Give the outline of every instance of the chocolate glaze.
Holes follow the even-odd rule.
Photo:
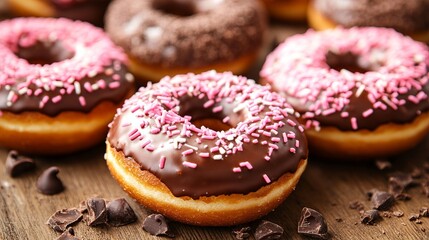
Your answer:
[[[63,17],[72,19],[76,20],[80,20],[89,22],[98,26],[102,26],[104,21],[103,22],[105,12],[111,0],[69,0],[65,1],[59,0],[49,0],[52,4],[55,9],[56,17]]]
[[[182,152],[191,148],[185,145],[177,149],[174,142],[177,136],[169,137],[167,131],[156,134],[149,133],[156,123],[157,117],[144,115],[135,106],[141,106],[147,111],[161,107],[156,99],[159,95],[174,96],[178,93],[178,98],[173,97],[172,101],[178,104],[172,109],[162,106],[169,115],[176,111],[180,114],[191,114],[192,118],[213,118],[211,109],[202,106],[207,102],[207,92],[196,90],[192,93],[180,93],[180,89],[197,89],[200,85],[216,85],[212,91],[217,92],[224,83],[218,83],[214,82],[218,75],[213,76],[208,73],[206,75],[194,77],[178,76],[172,79],[164,79],[159,83],[147,88],[143,88],[127,102],[122,110],[113,121],[107,140],[113,148],[124,153],[127,158],[140,164],[142,168],[149,171],[158,177],[171,191],[176,196],[189,196],[193,198],[216,195],[229,194],[246,194],[257,190],[268,183],[262,178],[265,173],[273,182],[287,172],[294,172],[300,160],[307,158],[307,142],[304,134],[298,129],[300,125],[292,126],[287,123],[287,119],[296,122],[294,117],[290,116],[279,121],[284,126],[277,128],[278,135],[272,133],[270,137],[263,135],[256,137],[249,135],[250,142],[242,142],[243,151],[222,155],[222,160],[214,160],[214,156],[220,152],[211,152],[211,148],[216,146],[216,141],[222,139],[227,145],[232,144],[237,147],[235,139],[227,140],[223,138],[217,137],[212,140],[204,139],[195,133],[190,136],[182,136],[186,143],[195,147],[194,153],[185,156]],[[239,90],[233,100],[225,98],[217,103],[213,107],[223,106],[223,110],[214,118],[220,119],[226,116],[230,116],[228,124],[234,127],[228,131],[214,133],[218,136],[232,132],[238,132],[242,123],[248,121],[250,111],[246,108],[235,113],[232,111],[241,103],[238,99],[243,96],[243,92]],[[283,99],[260,86],[248,82],[241,79],[239,83],[226,83],[233,88],[237,86],[245,86],[243,91],[250,91],[261,100],[264,96],[283,105]],[[265,158],[269,151],[269,146],[261,143],[265,141],[272,145],[270,138],[276,136],[281,137],[283,132],[288,133],[291,131],[296,134],[295,139],[291,139],[286,143],[282,141],[275,143],[280,149],[273,151],[268,162]],[[140,129],[141,137],[132,140],[131,133],[136,126],[140,126],[141,120],[150,121],[150,126]],[[241,167],[241,172],[233,172],[233,168],[238,167],[240,162],[249,161],[254,168]],[[142,143],[149,139],[153,142],[154,151],[149,151],[142,148]],[[260,102],[262,111],[257,114],[263,119],[269,108]],[[244,128],[244,133],[254,126],[258,126],[265,130],[259,121]],[[183,165],[184,161],[198,164],[196,168],[191,168]],[[164,169],[160,169],[159,163],[162,156],[166,157]],[[170,126],[176,126],[179,130],[183,128],[183,122],[174,122]],[[209,151],[211,157],[203,158],[198,154]],[[300,141],[295,154],[289,150],[296,147],[296,140]],[[247,103],[258,101],[256,99],[251,99]],[[225,74],[226,78],[232,78],[230,74]],[[255,139],[259,140],[257,144],[251,142]],[[202,93],[203,98],[197,98]],[[199,145],[197,138],[202,141]]]
[[[409,33],[420,32],[429,30],[429,19],[428,15],[429,9],[429,1],[425,0],[409,0],[405,1],[401,0],[393,0],[389,1],[383,0],[314,0],[314,7],[336,23],[345,27],[360,26],[366,26],[387,27],[392,28],[405,33]]]
[[[159,0],[142,1],[130,0],[120,0],[114,2],[110,5],[106,15],[106,30],[115,42],[124,48],[126,52],[141,62],[166,67],[198,67],[221,62],[230,61],[254,51],[262,45],[264,33],[267,25],[265,14],[259,1],[250,0],[246,1],[233,0],[171,1],[167,4]]]

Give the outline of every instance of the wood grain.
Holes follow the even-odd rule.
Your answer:
[[[136,223],[118,228],[96,227],[88,227],[82,222],[74,226],[77,237],[84,239],[157,239],[141,229],[143,220],[150,212],[127,196],[111,177],[104,162],[104,145],[99,145],[93,149],[72,155],[47,158],[36,157],[37,169],[18,178],[11,178],[4,172],[4,164],[7,153],[7,149],[0,149],[0,239],[9,240],[20,239],[55,239],[59,234],[50,229],[45,223],[51,214],[62,208],[78,207],[79,202],[95,195],[110,199],[125,196],[137,214],[139,219]],[[309,165],[295,191],[282,205],[264,218],[280,225],[286,230],[282,239],[303,239],[296,231],[301,209],[305,206],[318,210],[325,216],[332,239],[429,239],[429,218],[422,218],[422,224],[416,224],[408,220],[408,216],[417,212],[421,206],[429,206],[429,200],[421,192],[418,186],[407,192],[414,197],[407,202],[397,202],[392,209],[404,211],[405,215],[399,219],[395,217],[384,219],[375,226],[367,226],[360,223],[358,212],[349,208],[349,202],[356,200],[362,201],[369,210],[370,205],[365,196],[366,191],[375,188],[387,190],[387,173],[397,170],[411,171],[414,166],[422,166],[429,158],[429,136],[423,143],[411,151],[393,158],[393,169],[386,172],[378,170],[372,162],[350,163],[331,162],[310,156]],[[231,232],[233,227],[214,228],[198,227],[172,222],[171,227],[177,239],[197,240],[206,239],[235,239]],[[59,175],[66,187],[65,192],[52,196],[46,196],[37,192],[35,182],[43,170],[54,165],[59,166],[61,170]],[[282,24],[272,24],[267,46],[261,56],[260,60],[249,73],[250,77],[256,78],[265,55],[270,51],[274,40],[280,40],[295,33],[305,31],[306,26],[289,26]],[[341,223],[335,219],[342,219]]]

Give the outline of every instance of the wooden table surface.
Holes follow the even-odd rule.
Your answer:
[[[17,178],[12,178],[5,174],[4,165],[7,153],[7,149],[0,149],[0,239],[55,239],[59,234],[50,229],[45,223],[54,212],[63,208],[77,207],[81,201],[96,195],[109,199],[124,197],[128,200],[138,216],[138,221],[131,225],[120,227],[89,227],[82,222],[74,226],[76,235],[81,239],[158,239],[141,229],[142,222],[150,212],[132,200],[116,183],[110,175],[104,161],[104,143],[94,148],[77,154],[47,158],[43,157],[36,157],[37,169]],[[286,230],[282,239],[306,239],[297,234],[297,225],[302,207],[309,207],[318,210],[325,216],[332,239],[429,239],[429,218],[422,218],[422,224],[417,224],[408,220],[409,215],[417,213],[422,206],[429,206],[429,199],[423,195],[419,187],[412,188],[407,192],[412,195],[412,199],[406,202],[398,201],[391,210],[401,210],[406,214],[402,217],[385,218],[374,226],[361,225],[359,211],[348,208],[351,201],[358,200],[365,204],[366,209],[370,209],[370,202],[366,200],[365,192],[373,188],[387,191],[387,183],[388,173],[394,171],[410,171],[415,167],[429,162],[429,136],[416,148],[392,159],[393,169],[386,171],[377,170],[373,162],[347,163],[331,162],[310,156],[308,167],[296,189],[285,202],[270,214],[262,218],[280,224]],[[170,222],[171,228],[177,239],[213,240],[226,239],[235,239],[231,232],[234,227],[197,227],[174,222]],[[40,194],[35,187],[36,180],[43,170],[54,165],[60,168],[59,176],[66,187],[65,191],[57,195],[47,196]],[[292,34],[305,31],[305,26],[294,26],[275,23],[271,26],[271,30],[265,53],[269,51],[273,39],[281,39]],[[263,57],[248,75],[252,77],[257,76]]]

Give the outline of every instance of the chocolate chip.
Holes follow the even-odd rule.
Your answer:
[[[427,207],[422,207],[419,211],[419,215],[422,217],[429,217],[429,211]]]
[[[53,229],[58,232],[62,232],[66,230],[68,226],[81,220],[82,216],[82,214],[75,208],[71,208],[73,209],[63,209],[54,213],[48,220],[46,223],[47,224]]]
[[[134,222],[138,219],[134,212],[130,205],[128,203],[124,198],[120,198],[111,201],[107,203],[107,212],[108,224],[116,227],[126,225]]]
[[[258,226],[255,231],[254,236],[256,240],[267,240],[280,239],[282,236],[284,231],[282,227],[274,223],[269,221],[263,220]]]
[[[313,237],[315,237],[323,239],[328,239],[329,237],[328,231],[328,227],[324,218],[320,213],[313,209],[304,207],[301,212],[301,216],[299,221],[298,224],[298,233]]]
[[[7,174],[11,176],[12,177],[16,177],[35,168],[35,164],[33,160],[31,158],[21,155],[16,151],[15,150],[11,150],[8,154],[5,165],[6,170]]]
[[[349,208],[352,209],[357,210],[359,211],[364,209],[364,205],[361,202],[357,201],[353,201],[349,203]]]
[[[403,212],[398,210],[399,211],[393,211],[392,214],[396,217],[401,217],[405,214]]]
[[[237,240],[244,240],[249,238],[250,237],[250,233],[251,227],[245,226],[247,227],[241,227],[233,230],[232,232],[234,236]]]
[[[101,198],[92,198],[87,200],[86,205],[87,203],[88,216],[88,220],[87,225],[90,226],[94,226],[107,223],[107,213],[105,200]]]
[[[368,210],[363,213],[361,217],[361,223],[368,225],[372,225],[380,218],[379,211],[377,210]]]
[[[420,215],[418,214],[411,214],[409,217],[409,221],[415,221],[420,218]]]
[[[165,236],[173,238],[175,236],[169,230],[169,228],[166,220],[163,215],[159,214],[152,214],[148,216],[147,216],[143,223],[143,229],[148,232],[152,235],[159,236]]]
[[[388,169],[392,167],[392,165],[388,160],[384,159],[379,159],[375,160],[375,162],[376,167],[380,170],[383,170]]]
[[[371,201],[373,205],[373,208],[379,210],[387,210],[392,206],[394,202],[394,198],[392,194],[385,192],[379,191],[375,191],[377,192],[374,192],[371,198]]]
[[[36,186],[40,192],[46,195],[51,195],[59,193],[63,191],[64,187],[61,180],[56,176],[59,172],[59,168],[54,166],[47,169],[39,176]]]
[[[56,240],[78,240],[80,239],[74,236],[75,234],[73,228],[69,228],[59,236]]]

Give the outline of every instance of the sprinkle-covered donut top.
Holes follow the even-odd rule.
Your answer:
[[[89,112],[101,101],[106,101],[120,102],[132,88],[133,76],[128,72],[123,64],[126,60],[125,54],[109,40],[102,30],[82,22],[75,22],[65,19],[19,18],[0,22],[0,82],[0,111],[7,111],[17,113],[25,111],[36,111],[50,116],[54,116],[64,111],[76,111]]]
[[[343,130],[374,129],[383,124],[390,123],[404,123],[411,122],[416,116],[429,109],[429,102],[428,98],[429,86],[428,80],[429,56],[428,47],[398,33],[393,30],[381,28],[361,28],[341,29],[337,29],[320,32],[309,31],[302,35],[293,36],[280,45],[268,56],[260,75],[278,91],[284,95],[292,105],[301,115],[306,127],[334,126]]]
[[[120,0],[114,2],[110,5],[106,15],[106,30],[115,42],[124,48],[126,52],[138,60],[145,63],[165,67],[199,67],[221,62],[228,62],[254,51],[263,44],[263,38],[266,26],[266,16],[260,1],[250,0],[245,1],[237,0],[150,0],[145,1],[133,0]]]
[[[254,191],[276,180],[285,173],[295,171],[300,160],[307,158],[307,142],[302,127],[293,116],[294,111],[278,94],[270,92],[268,87],[255,84],[253,80],[227,73],[218,73],[211,71],[198,75],[190,74],[163,78],[159,83],[142,88],[126,102],[113,121],[108,136],[108,141],[112,147],[123,152],[125,156],[133,159],[145,169],[157,176],[171,191],[176,196],[187,196],[194,197],[239,193],[245,194]],[[198,127],[192,122],[206,118],[220,120],[232,128],[225,131],[217,131],[203,126]]]
[[[345,27],[362,26],[388,27],[393,28],[401,32],[408,33],[427,31],[429,30],[429,19],[428,15],[429,9],[429,1],[425,0],[388,0],[390,1],[382,0],[314,0],[314,7],[330,19],[339,24]]]

